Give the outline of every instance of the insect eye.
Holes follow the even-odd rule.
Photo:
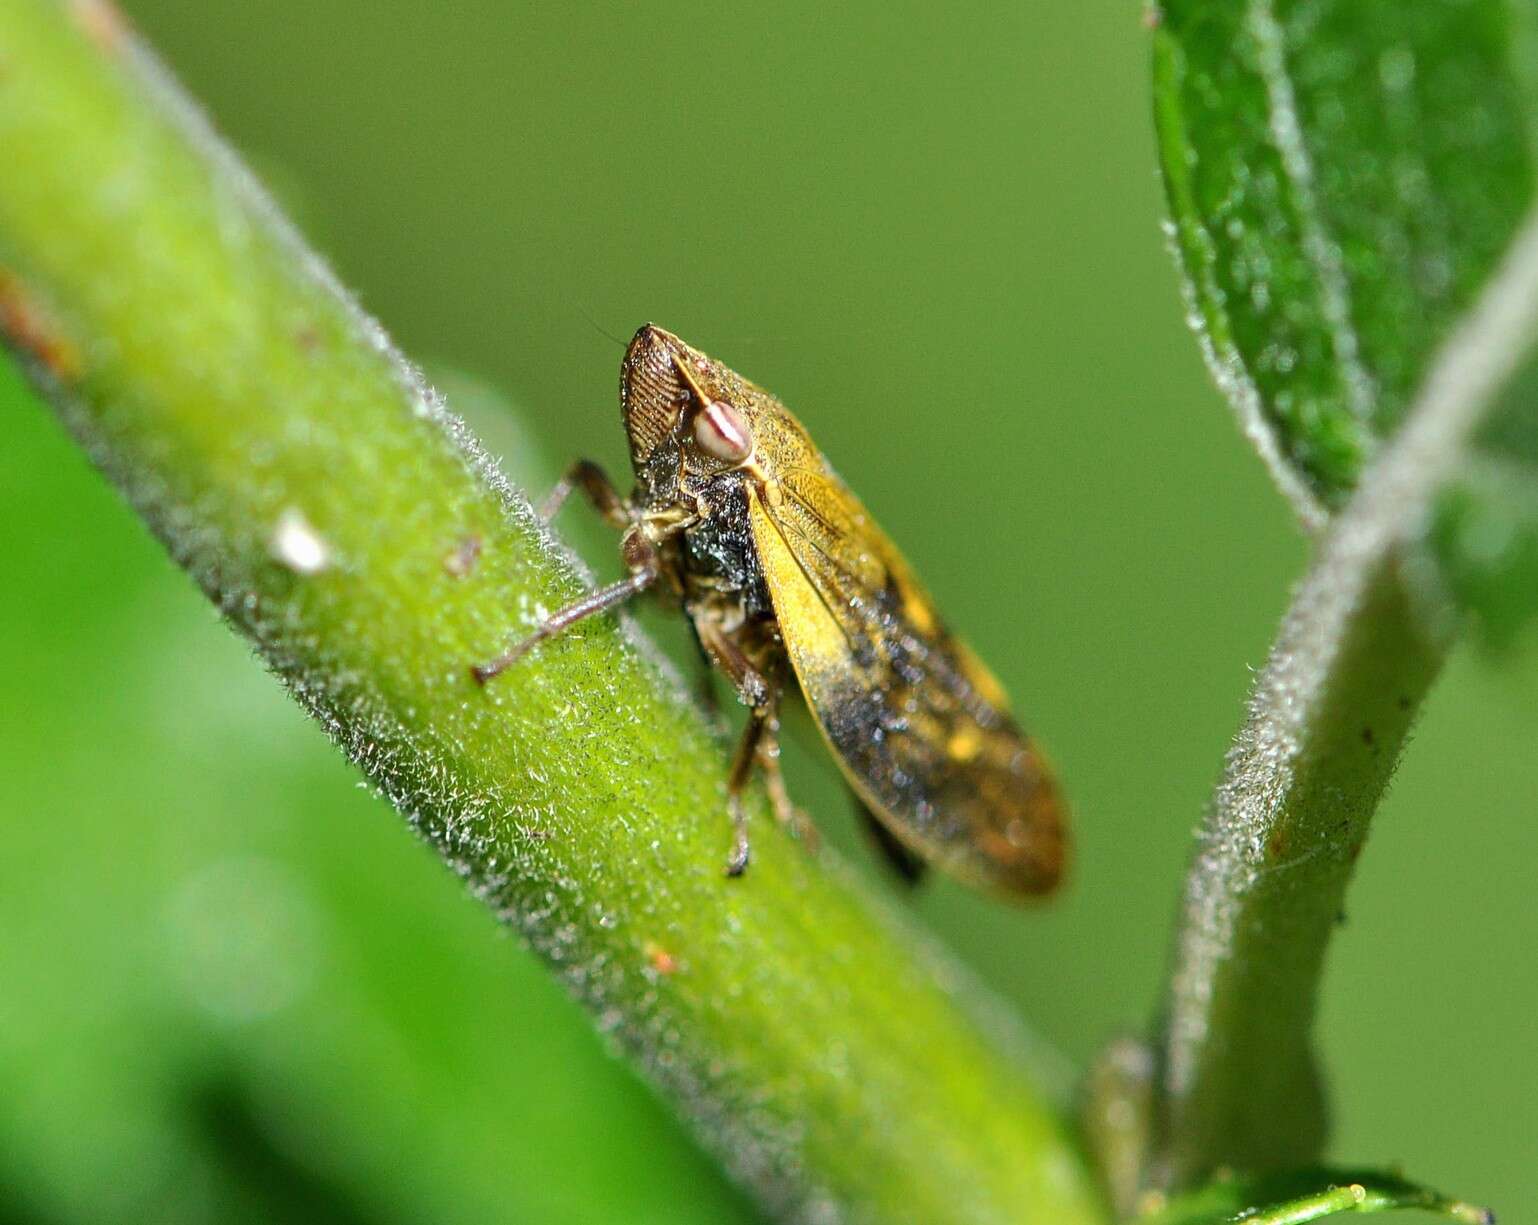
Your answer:
[[[753,442],[751,430],[741,413],[725,400],[715,400],[708,403],[694,418],[693,429],[696,442],[707,454],[729,463],[739,463],[747,459],[752,452]]]

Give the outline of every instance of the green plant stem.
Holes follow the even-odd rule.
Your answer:
[[[1318,1155],[1327,1125],[1308,1040],[1327,941],[1340,916],[1347,880],[1422,702],[1451,643],[1453,628],[1411,572],[1432,500],[1457,468],[1469,438],[1529,356],[1538,324],[1538,221],[1529,218],[1484,294],[1442,349],[1403,428],[1364,475],[1360,488],[1331,526],[1313,568],[1298,592],[1251,699],[1249,716],[1229,755],[1189,875],[1164,1021],[1156,1185],[1184,1187],[1219,1166],[1265,1171],[1300,1164]]]
[[[482,690],[468,672],[584,588],[579,574],[471,439],[306,250],[112,10],[98,1],[10,0],[0,7],[0,326],[75,435],[268,666],[475,892],[520,930],[729,1168],[776,1216],[804,1221],[1093,1222],[1104,1218],[1083,1163],[1045,1099],[1026,1044],[1003,1023],[984,1023],[960,972],[846,880],[830,854],[815,860],[754,810],[755,864],[741,881],[721,873],[728,841],[722,747],[658,666],[610,619],[573,631]]]

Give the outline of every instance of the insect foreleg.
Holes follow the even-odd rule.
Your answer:
[[[655,547],[636,531],[626,536],[623,546],[624,557],[631,571],[628,577],[599,589],[548,617],[534,632],[493,661],[471,668],[474,679],[483,684],[515,663],[536,645],[584,619],[615,607],[650,587],[660,575],[659,560]]]
[[[548,523],[553,518],[574,490],[580,490],[607,523],[617,528],[628,527],[633,518],[625,501],[602,468],[593,461],[582,459],[573,463],[552,489],[538,509],[539,516]]]

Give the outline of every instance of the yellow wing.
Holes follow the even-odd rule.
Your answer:
[[[754,538],[785,645],[810,709],[851,784],[870,808],[901,841],[938,867],[966,881],[1013,894],[1048,892],[1059,879],[1067,852],[1061,797],[1048,766],[1010,718],[1001,687],[965,646],[950,636],[901,556],[777,401],[771,414],[760,400],[754,422],[760,483],[750,482],[749,506]]]

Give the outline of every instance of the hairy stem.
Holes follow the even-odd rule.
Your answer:
[[[1456,468],[1467,441],[1528,355],[1538,326],[1538,220],[1529,219],[1478,303],[1444,346],[1402,430],[1365,474],[1359,490],[1332,526],[1291,608],[1251,698],[1249,716],[1228,757],[1189,875],[1164,1021],[1161,1078],[1161,1141],[1153,1182],[1166,1186],[1186,1185],[1219,1165],[1259,1171],[1300,1163],[1318,1155],[1327,1121],[1308,1042],[1328,936],[1338,920],[1348,879],[1426,692],[1434,680],[1451,640],[1450,629],[1415,596],[1421,585],[1407,580],[1407,545],[1422,529],[1433,497]]]
[[[342,748],[481,897],[520,930],[727,1165],[779,1217],[821,1221],[1096,1222],[1103,1212],[1015,1034],[981,1024],[959,972],[843,879],[830,855],[816,862],[754,810],[755,865],[743,881],[722,875],[728,840],[721,746],[633,640],[607,621],[580,627],[482,689],[469,673],[582,589],[577,573],[487,458],[290,230],[103,0],[10,0],[0,7],[0,328],[72,431],[221,610]]]

